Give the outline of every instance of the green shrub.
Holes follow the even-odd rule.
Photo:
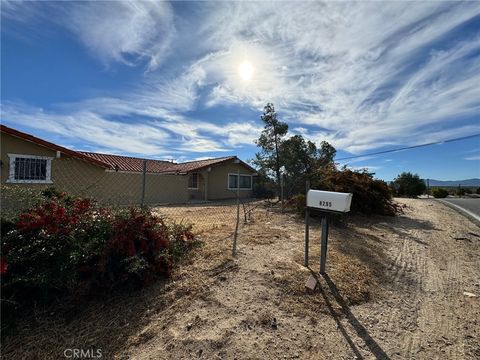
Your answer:
[[[434,188],[432,189],[431,190],[431,194],[436,198],[446,198],[449,194],[450,193],[446,190],[442,188]]]
[[[425,183],[417,174],[413,174],[409,172],[404,172],[395,178],[393,182],[396,189],[396,193],[401,196],[415,197],[424,193],[426,189]]]

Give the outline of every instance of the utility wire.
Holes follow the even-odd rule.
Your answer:
[[[480,133],[468,136],[450,139],[441,141],[411,146],[388,150],[365,154],[341,158],[339,159],[335,159],[335,161],[339,161],[346,160],[363,157],[383,154],[396,152],[406,150],[423,147],[440,144],[468,139],[476,137],[480,137]]]

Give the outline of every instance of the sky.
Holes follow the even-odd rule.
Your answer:
[[[258,150],[254,143],[263,128],[260,118],[265,103],[274,103],[279,119],[288,123],[290,135],[300,134],[317,144],[324,140],[337,148],[337,159],[395,148],[445,140],[480,133],[480,2],[185,2],[108,1],[104,2],[28,2],[3,0],[1,4],[1,123],[72,149],[179,161],[234,155],[244,160],[252,159]],[[383,180],[390,180],[403,171],[416,172],[423,178],[454,180],[480,177],[480,136],[472,139],[376,156],[366,156],[338,163],[355,168],[367,168]]]

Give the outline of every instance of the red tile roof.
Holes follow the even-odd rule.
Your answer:
[[[105,168],[109,168],[110,166],[103,162],[84,155],[82,153],[68,149],[41,139],[29,134],[27,134],[0,124],[0,131],[8,134],[36,144],[50,149],[55,151],[59,151],[69,156],[83,160]]]
[[[187,173],[202,170],[212,166],[232,161],[237,161],[242,165],[254,173],[256,170],[244,162],[240,160],[235,156],[231,156],[207,159],[181,163],[177,163],[161,160],[154,160],[125,156],[97,153],[77,151],[71,150],[8,127],[0,124],[0,131],[50,149],[64,153],[66,155],[86,161],[102,167],[118,171],[143,172],[143,161],[147,160],[147,172],[152,173]]]
[[[169,161],[146,159],[140,158],[116,155],[96,153],[86,152],[80,152],[84,155],[103,162],[109,164],[111,168],[120,171],[139,172],[143,172],[143,161],[147,160],[147,172],[152,173],[187,173],[202,170],[212,166],[231,161],[237,160],[251,171],[255,172],[255,170],[245,163],[233,156],[215,158],[179,163],[174,163]]]
[[[207,159],[187,162],[177,164],[178,168],[183,172],[190,172],[195,170],[196,171],[215,165],[217,165],[221,163],[228,162],[237,159],[236,156],[227,156],[229,157],[224,157]]]
[[[147,160],[147,172],[159,173],[168,172],[175,172],[176,170],[175,166],[178,165],[168,161],[155,160],[124,156],[108,154],[85,152],[80,152],[84,155],[91,158],[108,164],[111,168],[119,171],[142,172],[143,170],[143,161]]]

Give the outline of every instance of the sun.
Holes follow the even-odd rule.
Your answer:
[[[239,66],[238,71],[240,76],[243,81],[247,81],[251,80],[255,71],[255,69],[252,64],[248,61],[243,61]]]

